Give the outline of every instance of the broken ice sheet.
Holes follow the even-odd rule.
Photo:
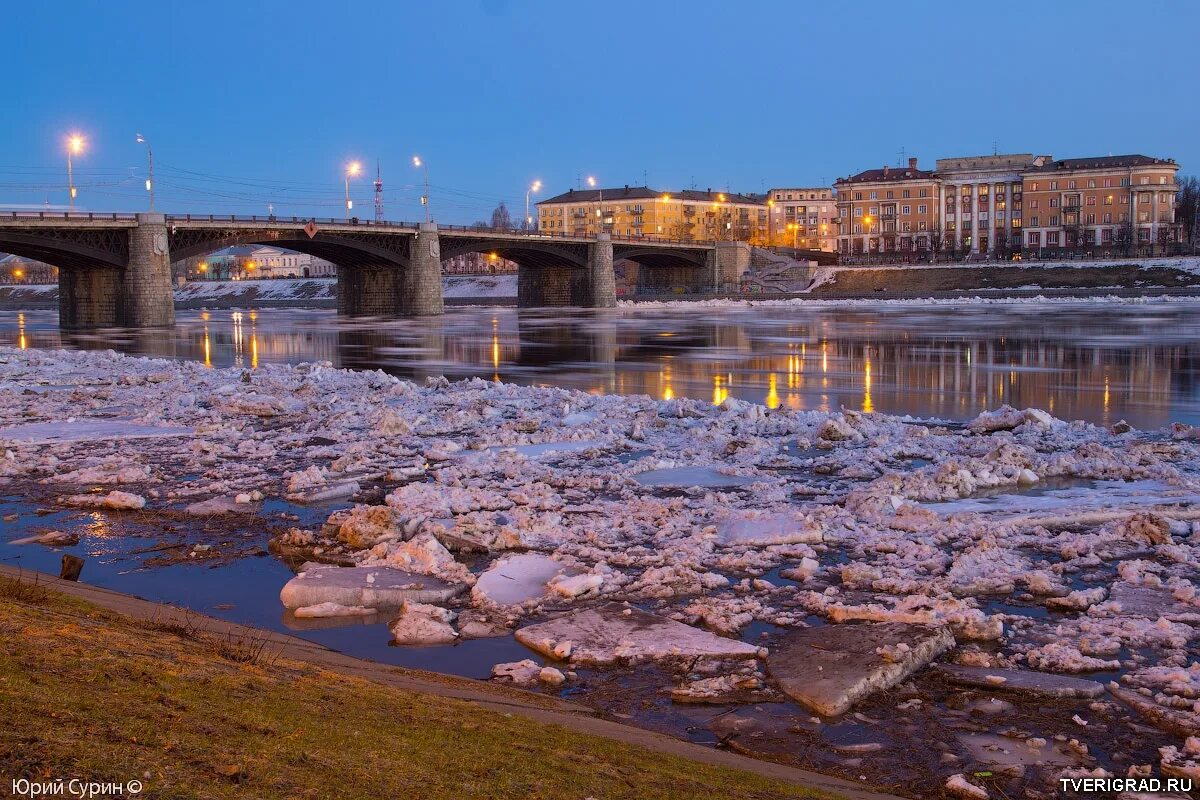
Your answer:
[[[157,425],[146,425],[128,421],[102,419],[73,419],[55,422],[27,423],[0,428],[0,441],[36,443],[90,442],[192,436],[194,430],[190,427]]]

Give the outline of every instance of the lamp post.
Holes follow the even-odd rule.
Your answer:
[[[864,216],[864,222],[866,235],[865,248],[866,261],[869,265],[871,256],[870,247],[872,217],[868,214]]]
[[[145,184],[146,188],[149,193],[149,211],[154,212],[154,195],[153,172],[153,158],[151,146],[147,138],[139,133],[135,135],[137,143],[145,144],[148,155],[148,177]]]
[[[349,182],[352,177],[357,177],[361,171],[361,164],[354,160],[347,165],[345,173],[345,202],[347,223],[351,220],[351,213],[353,206],[349,193]]]
[[[597,233],[603,232],[603,218],[602,213],[603,191],[601,186],[598,195],[598,205],[596,214],[597,218]],[[590,187],[597,187],[597,182],[595,176],[589,176],[586,181]]]
[[[428,167],[419,156],[414,155],[412,160],[415,168],[424,168],[424,193],[421,198],[421,202],[425,209],[425,223],[430,222],[429,191],[429,182]]]
[[[82,152],[84,145],[84,141],[83,136],[77,133],[72,135],[68,138],[67,147],[67,160],[69,192],[69,208],[73,211],[77,191],[73,181],[73,167],[72,156]]]
[[[525,206],[526,214],[525,216],[526,230],[529,230],[532,223],[532,219],[530,211],[530,195],[539,191],[542,185],[541,180],[536,180],[528,187],[525,197]]]

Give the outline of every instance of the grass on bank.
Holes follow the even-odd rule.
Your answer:
[[[254,643],[206,636],[188,628],[135,621],[52,591],[0,579],[0,778],[38,780],[71,777],[118,782],[142,780],[144,798],[387,798],[465,800],[471,798],[693,800],[707,796],[766,799],[832,797],[732,769],[700,763],[479,708],[469,702],[423,695],[285,660]]]

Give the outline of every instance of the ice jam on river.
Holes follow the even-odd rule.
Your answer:
[[[1200,429],[1181,425],[1154,431],[1060,420],[1039,409],[998,408],[964,424],[862,413],[774,410],[730,398],[715,404],[434,378],[419,386],[378,372],[341,371],[319,363],[237,370],[92,352],[0,350],[0,490],[46,508],[78,508],[80,518],[199,519],[230,514],[297,573],[278,587],[281,605],[297,618],[381,617],[399,646],[441,646],[449,660],[466,639],[516,639],[528,657],[495,664],[492,678],[567,695],[624,718],[753,754],[834,772],[910,795],[1054,797],[1062,776],[1200,775],[1200,662],[1197,658]],[[265,526],[272,500],[325,509],[322,525]],[[28,513],[19,547],[71,547],[81,532],[45,529]]]

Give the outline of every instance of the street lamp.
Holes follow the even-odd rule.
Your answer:
[[[597,233],[603,232],[602,204],[603,200],[603,192],[602,187],[599,189],[598,200],[598,205],[596,213],[597,219]],[[597,186],[597,182],[595,176],[588,176],[587,181],[588,185],[593,188]]]
[[[412,160],[415,168],[424,168],[424,193],[421,197],[421,202],[425,209],[425,223],[430,222],[429,193],[429,183],[428,168],[419,156],[414,155]]]
[[[352,177],[357,177],[361,172],[361,166],[360,162],[354,161],[347,165],[345,173],[345,204],[346,208],[347,222],[351,221],[351,213],[353,206],[349,193],[349,182]]]
[[[147,191],[149,192],[149,211],[153,212],[154,208],[153,168],[153,159],[151,146],[147,138],[139,133],[136,136],[136,143],[145,144],[148,155],[148,162],[149,166],[148,177],[145,183]]]
[[[528,188],[525,196],[526,224],[526,230],[528,230],[532,223],[532,218],[530,212],[530,198],[531,194],[540,191],[542,184],[541,180],[535,180]]]
[[[864,222],[866,235],[865,250],[866,258],[868,265],[870,262],[870,245],[872,218],[869,214],[864,216]]]
[[[82,152],[85,142],[81,134],[75,133],[68,138],[67,145],[67,158],[69,193],[69,207],[73,211],[77,191],[73,181],[73,169],[72,156],[77,155]]]

